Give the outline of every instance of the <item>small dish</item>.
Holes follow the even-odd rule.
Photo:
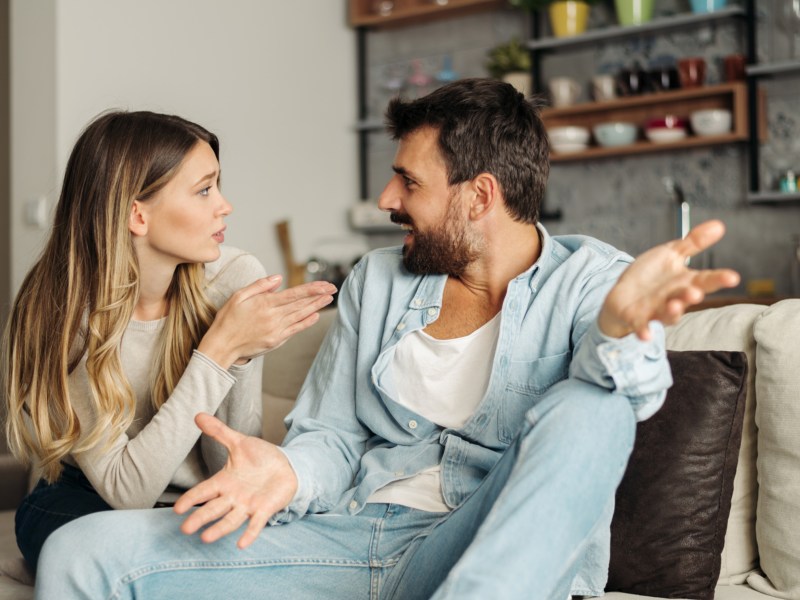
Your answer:
[[[668,143],[684,139],[687,135],[686,129],[680,129],[660,127],[652,127],[646,129],[645,132],[646,137],[652,142],[657,143]]]
[[[636,139],[638,129],[634,124],[625,122],[610,122],[596,125],[593,129],[594,137],[599,145],[605,147],[618,147],[632,144]]]
[[[722,109],[707,109],[695,111],[690,115],[690,120],[693,132],[699,136],[707,136],[720,135],[730,131],[732,122],[732,114],[730,110]]]
[[[589,144],[583,143],[568,143],[551,144],[551,149],[555,152],[559,154],[568,154],[580,152],[586,150]]]
[[[655,143],[668,143],[680,140],[687,136],[687,129],[688,123],[687,119],[673,115],[666,115],[665,117],[655,118],[648,120],[645,125],[645,135],[647,139]]]
[[[552,146],[557,146],[565,144],[580,144],[587,145],[591,134],[587,128],[578,126],[560,126],[547,129],[548,137]]]

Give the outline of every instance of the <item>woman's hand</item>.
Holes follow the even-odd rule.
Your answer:
[[[238,360],[257,356],[280,346],[290,337],[316,323],[319,317],[317,312],[332,302],[336,287],[329,283],[321,281],[308,283],[276,292],[281,280],[279,274],[257,281],[233,294],[218,312],[214,321],[198,346],[198,350],[225,369]]]
[[[677,322],[689,306],[699,303],[708,294],[723,288],[734,287],[739,283],[739,274],[729,269],[700,270],[690,269],[686,263],[688,258],[694,256],[717,242],[723,237],[725,230],[723,223],[715,219],[701,224],[692,229],[684,239],[671,241],[652,248],[638,257],[623,274],[607,296],[598,318],[599,329],[606,335],[618,338],[633,332],[643,341],[650,338],[648,323],[652,320],[658,320],[668,325]]]
[[[275,445],[258,438],[244,435],[228,427],[218,419],[207,414],[201,413],[194,419],[202,431],[224,446],[228,451],[227,465],[212,477],[189,490],[179,498],[174,507],[176,514],[183,514],[197,504],[205,503],[190,515],[180,527],[184,534],[193,534],[206,524],[216,522],[201,534],[201,540],[206,543],[212,543],[236,530],[249,519],[249,525],[238,541],[238,548],[246,548],[256,539],[271,517],[290,503],[297,490],[297,481],[294,471],[285,456]]]

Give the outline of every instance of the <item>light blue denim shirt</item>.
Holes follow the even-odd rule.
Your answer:
[[[384,485],[440,464],[443,497],[448,506],[455,508],[475,489],[521,428],[524,415],[553,384],[571,376],[626,395],[639,421],[660,409],[671,380],[660,323],[651,323],[652,341],[644,342],[632,335],[619,339],[606,338],[599,330],[595,321],[606,295],[632,258],[608,245],[586,236],[549,236],[541,225],[542,254],[533,266],[509,282],[502,309],[499,338],[486,394],[471,418],[459,429],[444,429],[396,402],[396,376],[390,367],[397,342],[408,333],[425,327],[438,318],[446,277],[410,275],[403,267],[401,247],[372,251],[357,264],[340,290],[337,321],[331,328],[310,371],[294,408],[286,420],[289,431],[283,449],[298,477],[299,488],[291,505],[275,519],[282,523],[309,512],[359,513],[369,496]]]

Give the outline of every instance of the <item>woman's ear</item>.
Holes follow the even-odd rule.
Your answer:
[[[146,215],[141,202],[135,200],[133,203],[129,220],[129,231],[136,236],[146,236],[148,229]]]
[[[491,213],[494,207],[499,200],[499,185],[496,179],[493,175],[484,172],[477,175],[471,182],[473,194],[470,207],[470,218],[473,220],[479,220]]]

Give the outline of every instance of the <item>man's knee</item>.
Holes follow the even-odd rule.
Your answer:
[[[622,453],[629,453],[632,448],[636,424],[634,412],[628,398],[592,384],[573,379],[568,379],[553,386],[545,395],[526,415],[525,436],[537,429],[545,428],[554,433],[570,440],[583,440],[595,445],[600,444],[608,444],[619,445]]]

